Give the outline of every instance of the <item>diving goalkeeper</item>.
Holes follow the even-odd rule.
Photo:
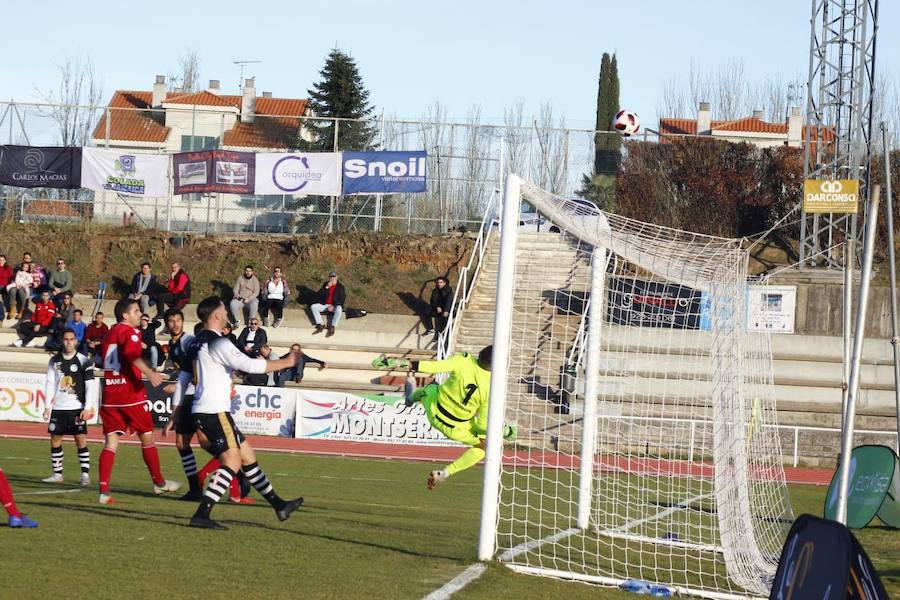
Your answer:
[[[411,378],[405,387],[406,405],[410,406],[417,402],[422,402],[430,424],[447,438],[471,447],[444,469],[431,471],[426,484],[431,489],[451,476],[476,464],[485,457],[485,438],[487,425],[492,355],[492,346],[488,346],[480,351],[477,358],[465,352],[458,353],[447,359],[438,361],[414,360],[381,356],[373,361],[372,365],[377,368],[402,369],[430,374],[449,373],[449,378],[442,384],[432,384],[416,389]],[[516,438],[516,426],[504,425],[504,440],[511,441]]]

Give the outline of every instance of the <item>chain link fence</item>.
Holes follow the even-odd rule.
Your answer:
[[[582,186],[582,177],[593,172],[595,131],[563,128],[563,122],[546,113],[527,124],[521,114],[503,125],[482,124],[479,115],[471,113],[466,122],[448,122],[436,111],[434,117],[417,121],[377,118],[366,122],[373,134],[366,148],[351,149],[426,150],[428,154],[428,179],[426,193],[327,197],[287,195],[188,194],[153,198],[135,198],[108,192],[82,190],[26,189],[0,185],[0,214],[5,221],[127,223],[175,232],[220,233],[313,233],[357,230],[434,233],[478,228],[492,190],[501,188],[506,174],[512,171],[526,176],[541,187],[561,195],[573,195]],[[305,115],[255,113],[251,124],[235,106],[186,106],[149,109],[0,102],[0,143],[39,146],[67,145],[112,148],[134,153],[171,154],[184,151],[218,148],[246,151],[280,151],[297,148],[301,138],[311,139],[313,126],[329,124],[339,147],[339,131],[360,122],[346,119],[327,120]]]

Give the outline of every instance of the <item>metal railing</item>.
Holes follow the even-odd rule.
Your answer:
[[[831,428],[810,426],[762,424],[762,428],[774,428],[779,431],[782,443],[790,439],[790,453],[786,454],[782,451],[782,457],[790,456],[790,466],[799,467],[801,458],[812,459],[836,459],[839,453],[842,432],[840,428]],[[657,417],[610,415],[599,415],[598,419],[622,421],[681,424],[689,428],[689,434],[683,448],[689,463],[701,459],[697,455],[698,437],[703,435],[712,436],[713,420],[670,417]],[[855,437],[857,444],[869,442],[884,438],[885,445],[899,451],[895,431],[877,430],[856,430]],[[801,438],[804,434],[818,438],[808,444],[821,450],[818,454],[801,455]],[[821,437],[833,438],[827,445]],[[648,449],[654,445],[650,441]],[[701,447],[711,447],[701,443]]]
[[[468,263],[460,269],[459,276],[446,326],[443,332],[439,333],[437,345],[437,359],[442,359],[452,354],[455,349],[456,340],[459,324],[463,313],[468,304],[483,263],[485,253],[495,228],[495,216],[501,210],[502,198],[500,190],[495,188],[492,192],[487,204],[487,208],[481,223],[478,236],[471,250]]]

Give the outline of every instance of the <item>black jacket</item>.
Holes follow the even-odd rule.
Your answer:
[[[338,282],[336,285],[333,302],[333,306],[344,306],[346,299],[346,293],[345,288],[342,283]],[[328,295],[327,282],[324,282],[318,293],[318,302],[322,304],[326,304]]]
[[[452,307],[453,292],[449,284],[443,287],[443,289],[436,287],[432,290],[430,300],[430,306],[433,314],[436,308],[441,308],[444,316],[448,315]]]
[[[250,331],[249,327],[245,327],[241,332],[237,339],[237,344],[239,349],[246,354],[254,358],[258,357],[260,348],[267,343],[267,335],[264,329],[261,328],[257,329],[255,336],[252,342],[252,347],[248,352],[246,349],[248,335]]]
[[[156,275],[151,273],[150,279],[145,294],[153,299],[157,296],[158,292],[157,280]],[[133,276],[132,280],[130,293],[134,294],[139,293],[140,279],[142,274],[139,272]]]

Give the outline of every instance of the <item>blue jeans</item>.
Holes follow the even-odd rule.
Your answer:
[[[333,306],[328,304],[315,303],[310,306],[311,311],[316,325],[324,325],[324,321],[321,313],[325,312],[327,308]],[[332,314],[330,325],[336,327],[340,321],[343,310],[342,306],[338,305],[334,306],[334,310]]]

